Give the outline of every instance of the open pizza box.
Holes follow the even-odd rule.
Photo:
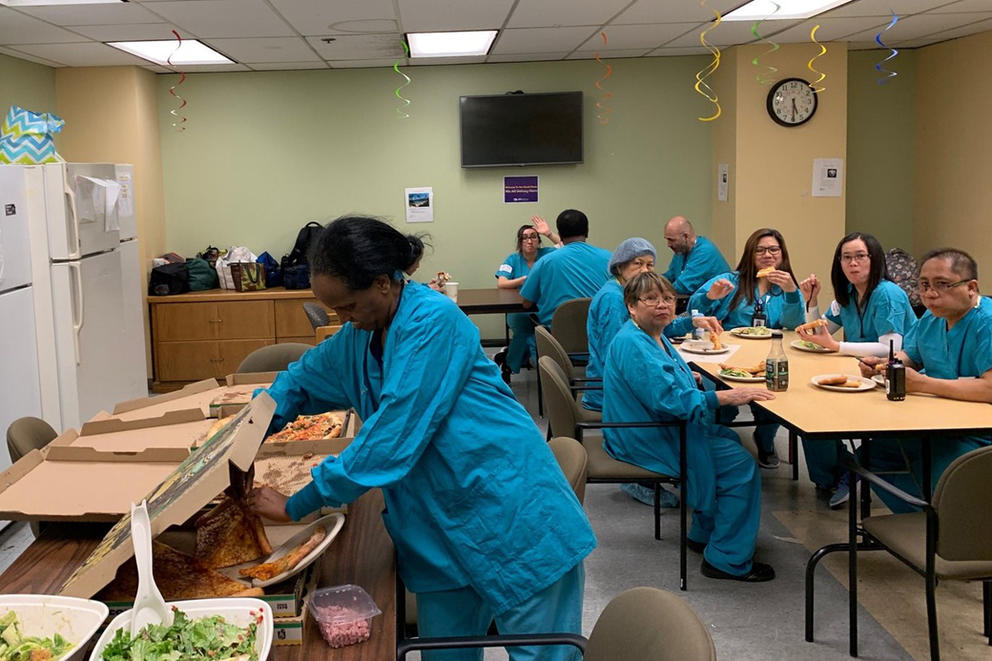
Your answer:
[[[159,417],[124,421],[102,412],[83,425],[79,431],[69,430],[52,441],[48,447],[72,446],[77,447],[90,447],[98,451],[113,452],[134,452],[155,448],[179,448],[189,450],[202,444],[216,432],[217,419],[206,418],[198,408],[166,412]]]
[[[187,409],[199,409],[205,417],[217,418],[235,414],[251,401],[251,396],[256,389],[266,387],[274,381],[277,372],[229,374],[223,384],[212,378],[189,384],[179,390],[165,394],[126,401],[116,405],[111,416],[125,421],[154,418],[169,412]]]

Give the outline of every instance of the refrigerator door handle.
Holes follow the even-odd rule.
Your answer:
[[[77,263],[69,263],[68,266],[73,288],[73,307],[72,311],[75,357],[75,361],[78,366],[81,362],[80,357],[80,342],[79,340],[80,332],[84,322],[83,312],[84,308],[82,298],[83,296],[81,274],[81,266]]]
[[[69,259],[78,259],[81,255],[81,248],[77,210],[75,193],[70,183],[66,180],[64,188],[64,194],[67,200],[68,204],[69,213],[67,217],[67,227],[70,250]]]

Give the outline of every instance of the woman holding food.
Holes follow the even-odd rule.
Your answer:
[[[376,218],[345,217],[328,224],[309,257],[315,296],[338,314],[345,326],[281,373],[267,391],[278,404],[270,427],[277,430],[300,414],[355,407],[364,423],[354,441],[338,456],[330,456],[312,470],[313,481],[289,498],[269,488],[254,489],[251,500],[258,513],[278,521],[298,520],[322,506],[352,502],[370,488],[381,487],[385,501],[384,522],[396,548],[400,576],[417,598],[419,631],[425,636],[483,635],[493,619],[502,633],[581,632],[583,560],[596,544],[589,522],[538,429],[481,350],[478,331],[453,302],[401,277],[413,258],[407,237]],[[572,659],[576,655],[567,647],[539,650],[527,647],[510,649],[510,659]],[[425,659],[481,660],[481,651],[423,653]]]
[[[796,328],[799,337],[810,346],[854,356],[888,356],[890,344],[896,352],[901,350],[904,336],[916,325],[916,316],[905,292],[887,278],[885,256],[882,246],[874,236],[856,231],[841,239],[835,248],[830,277],[835,298],[821,317],[818,301],[821,286],[814,273],[798,285],[806,301],[808,322],[820,321],[814,328]],[[829,501],[832,508],[840,507],[849,498],[849,487],[846,481],[846,472],[840,468],[839,455],[845,451],[840,441],[803,442],[809,477],[819,489],[834,491]],[[844,341],[838,341],[831,336],[840,328],[844,329]]]
[[[604,369],[603,419],[607,422],[636,422],[687,419],[687,474],[682,495],[695,510],[687,546],[703,554],[701,571],[706,577],[754,582],[771,580],[775,574],[771,566],[753,560],[760,517],[761,480],[753,458],[741,447],[732,429],[705,422],[706,413],[724,405],[736,406],[759,400],[775,399],[771,392],[753,387],[701,392],[697,378],[662,332],[674,316],[675,290],[668,281],[654,272],[645,272],[634,277],[624,286],[623,295],[631,319],[619,330],[610,346]],[[604,448],[616,459],[668,475],[679,475],[679,430],[672,427],[647,428],[604,429]]]
[[[805,321],[803,300],[790,264],[789,255],[783,236],[775,229],[763,228],[755,231],[749,236],[735,271],[717,276],[701,286],[690,298],[689,308],[718,318],[726,329],[751,327],[756,305],[763,307],[766,328],[794,328]],[[774,445],[774,438],[778,428],[777,424],[765,422],[769,417],[758,408],[751,406],[756,423],[754,440],[757,447],[759,465],[764,468],[777,468],[780,463]]]
[[[495,273],[498,289],[520,289],[537,260],[556,249],[560,244],[560,240],[541,216],[534,216],[531,224],[525,224],[518,228],[516,236],[516,251],[505,258]],[[534,323],[530,313],[515,313],[506,315],[506,322],[512,332],[510,344],[505,351],[498,352],[494,359],[502,368],[513,374],[517,374],[525,361],[532,358],[535,365],[537,355],[534,337]],[[541,246],[541,235],[547,237],[555,246]]]

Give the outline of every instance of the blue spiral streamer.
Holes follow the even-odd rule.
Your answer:
[[[893,17],[891,22],[875,36],[875,40],[882,48],[886,48],[890,50],[890,54],[885,58],[873,66],[881,75],[877,81],[879,85],[889,82],[899,74],[897,72],[884,68],[883,64],[896,57],[900,51],[885,44],[881,39],[882,33],[892,28],[898,22],[899,18],[893,11]]]

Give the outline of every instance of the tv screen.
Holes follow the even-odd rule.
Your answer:
[[[461,167],[473,167],[577,163],[582,162],[582,91],[570,92],[526,94],[510,94],[460,97]]]

